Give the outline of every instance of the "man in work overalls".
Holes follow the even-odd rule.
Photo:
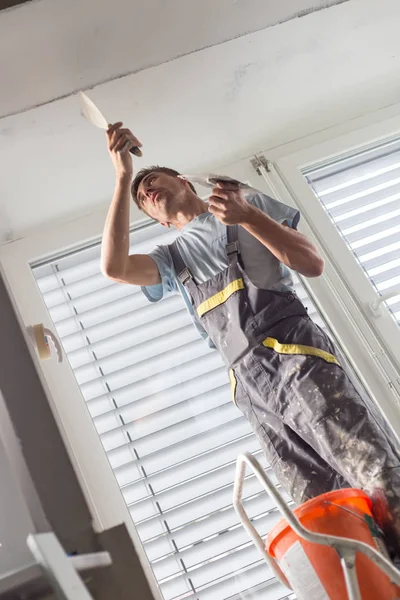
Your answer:
[[[129,148],[140,143],[120,122],[109,128],[107,133],[109,150],[117,175],[115,192],[105,225],[102,246],[102,269],[105,275],[116,281],[142,286],[143,292],[153,303],[172,293],[181,293],[201,334],[210,339],[229,367],[235,404],[248,419],[279,481],[298,504],[333,489],[352,487],[364,489],[373,500],[375,517],[400,557],[400,451],[396,440],[376,407],[351,378],[336,347],[326,335],[309,317],[305,308],[292,291],[291,268],[306,277],[317,277],[323,272],[323,261],[316,249],[296,228],[300,216],[298,211],[258,192],[245,196],[234,184],[216,184],[207,204],[198,197],[192,185],[172,169],[156,167],[139,171],[132,183],[133,169]],[[168,227],[174,226],[180,232],[175,242],[169,246],[158,246],[148,255],[129,255],[129,218],[131,193],[138,207],[155,220]]]

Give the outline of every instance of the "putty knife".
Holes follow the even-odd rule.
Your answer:
[[[107,121],[104,116],[95,104],[83,91],[79,92],[81,101],[81,114],[91,123],[97,127],[104,130],[109,130],[110,125]],[[134,145],[129,151],[136,156],[140,157],[142,156],[142,152],[140,148]]]
[[[214,188],[217,183],[228,183],[232,184],[240,189],[245,190],[251,190],[255,189],[248,185],[228,176],[209,173],[205,174],[199,175],[181,175],[180,178],[187,180],[193,184],[197,184],[203,186],[203,187]]]

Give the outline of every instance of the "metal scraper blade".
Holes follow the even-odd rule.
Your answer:
[[[81,114],[91,123],[97,127],[101,129],[108,130],[108,123],[104,116],[100,111],[93,101],[83,92],[79,92],[80,97],[81,101]]]
[[[79,93],[81,102],[81,114],[86,118],[88,122],[99,128],[104,130],[108,130],[109,124],[104,116],[96,105],[84,92],[80,91]],[[142,157],[142,152],[139,147],[133,146],[130,150],[131,153],[139,157]]]

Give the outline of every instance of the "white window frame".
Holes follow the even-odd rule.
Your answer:
[[[98,435],[67,360],[59,365],[55,360],[40,362],[32,348],[31,353],[76,472],[93,517],[94,529],[99,532],[125,522],[131,535],[156,600],[162,597]],[[359,308],[343,284],[334,266],[328,258],[325,276],[305,281],[310,294],[339,340],[361,379],[388,417],[395,431],[400,435],[400,416],[395,388],[389,384],[399,373],[395,370],[391,373],[388,365],[382,363],[382,347],[373,332],[360,317]],[[104,225],[107,209],[103,209],[52,228],[46,228],[31,236],[0,247],[0,261],[3,274],[23,329],[38,322],[51,329],[53,325],[31,270],[31,263],[99,240]],[[287,145],[263,152],[278,170],[298,169],[299,164],[303,165],[307,156],[311,163],[315,157],[312,148],[323,148],[324,157],[340,154],[346,149],[357,148],[374,140],[382,140],[400,131],[400,104]],[[226,167],[220,170],[243,180],[248,180],[260,190],[296,207],[298,200],[296,194],[289,193],[280,173],[263,173],[265,179],[256,175],[249,158]],[[300,229],[321,248],[321,243],[307,213],[302,218]],[[134,210],[135,224],[140,225],[147,221]],[[301,151],[301,160],[293,163],[289,159]],[[343,319],[343,312],[353,325],[353,330]],[[316,157],[315,163],[321,160],[321,155]]]

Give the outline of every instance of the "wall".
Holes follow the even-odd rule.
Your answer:
[[[91,518],[79,487],[73,470],[59,433],[46,396],[30,355],[3,282],[0,279],[0,357],[0,384],[7,407],[17,435],[21,442],[22,452],[51,528],[56,530],[61,542],[67,551],[88,551],[98,546],[91,529]]]
[[[26,542],[27,536],[34,531],[34,527],[23,497],[11,468],[6,450],[0,438],[0,479],[1,483],[0,500],[0,576],[8,571],[25,566],[33,562],[32,556],[28,549]]]

